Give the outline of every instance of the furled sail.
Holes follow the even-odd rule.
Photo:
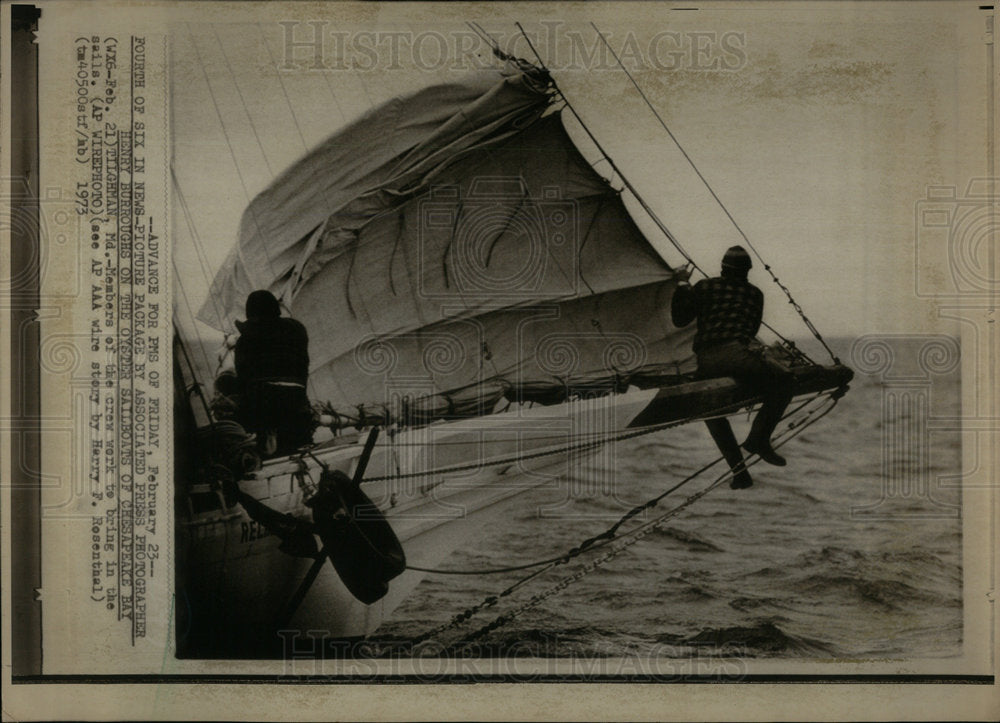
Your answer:
[[[238,245],[216,278],[200,318],[222,329],[231,328],[250,290],[270,287],[310,331],[310,396],[342,407],[391,397],[455,399],[456,390],[496,389],[499,382],[519,390],[538,384],[597,383],[625,379],[641,370],[691,371],[690,329],[678,329],[669,321],[674,273],[636,227],[617,192],[585,160],[565,131],[560,114],[551,110],[547,76],[528,65],[471,77],[467,83],[434,87],[386,104],[334,136],[287,171],[251,203],[243,218]]]
[[[220,330],[232,330],[249,292],[265,287],[279,294],[298,262],[309,257],[316,241],[315,235],[333,213],[352,216],[358,225],[388,206],[410,186],[419,185],[422,174],[487,138],[499,139],[524,127],[544,111],[549,101],[545,80],[509,67],[502,74],[486,69],[466,76],[463,82],[430,86],[405,97],[395,98],[372,110],[323,142],[286,170],[250,203],[241,220],[237,244],[217,273],[207,301],[197,315],[200,320]]]

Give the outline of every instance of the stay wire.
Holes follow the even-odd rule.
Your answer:
[[[429,573],[448,575],[488,575],[522,570],[556,563],[563,564],[586,551],[600,548],[612,542],[620,526],[639,513],[654,506],[665,497],[688,483],[724,459],[720,456],[697,470],[684,479],[654,498],[631,509],[609,528],[603,532],[586,539],[565,553],[561,555],[529,563],[506,567],[472,570],[450,570],[418,567],[408,565],[407,569]]]
[[[467,21],[465,24],[477,34],[481,40],[485,41],[491,48],[494,54],[499,54],[500,50],[499,43],[486,32],[479,23]]]
[[[203,392],[202,387],[197,378],[196,371],[185,344],[181,336],[176,323],[174,323],[173,330],[177,345],[179,346],[192,378],[192,389],[185,390],[188,395],[192,390],[196,392],[200,400],[209,421],[209,426],[214,426],[214,421],[210,406]]]
[[[442,475],[460,472],[480,470],[484,467],[495,467],[506,464],[519,462],[567,452],[582,451],[614,441],[622,441],[698,421],[728,416],[741,408],[759,403],[760,399],[748,399],[736,405],[731,404],[723,405],[700,415],[694,415],[671,421],[634,429],[628,432],[586,435],[578,435],[586,440],[584,441],[526,454],[519,454],[486,462],[478,462],[429,470],[398,474],[368,477],[362,480],[362,484],[385,481],[392,481],[425,477],[432,474]]]
[[[690,266],[707,278],[709,275],[692,257],[619,168],[591,131],[575,108],[550,75],[550,81],[558,95],[602,156],[649,217],[669,241],[686,260]],[[768,329],[790,349],[810,363],[815,363],[791,341],[770,324],[762,321],[762,326]],[[805,316],[799,305],[791,299],[790,293],[771,272],[772,278],[782,287],[792,303],[813,333],[818,336],[819,332]],[[544,72],[549,72],[536,49],[520,24],[515,22]],[[823,345],[833,355],[821,337],[817,337]],[[770,274],[770,268],[765,262],[765,266]],[[834,360],[839,363],[838,359],[834,356]]]
[[[572,114],[599,152],[609,164],[612,169],[639,204],[668,240],[687,261],[691,265],[703,274],[708,276],[695,261],[692,257],[619,168],[591,131],[575,108],[552,77],[550,72],[528,36],[519,22],[515,23],[538,62],[541,68],[548,76],[553,87],[567,108]]]
[[[606,533],[589,538],[572,550],[559,557],[522,566],[513,566],[523,569],[529,569],[534,566],[541,568],[517,580],[502,591],[496,594],[488,596],[480,602],[456,615],[449,621],[414,638],[411,642],[416,643],[422,642],[442,632],[457,627],[484,609],[496,605],[501,598],[509,596],[519,588],[556,566],[567,563],[590,547],[602,547],[613,540],[609,538],[601,542]],[[657,430],[654,426],[629,436],[637,436],[650,433]],[[697,475],[693,475],[680,483],[683,484],[692,479]],[[700,470],[697,474],[711,466],[711,464]],[[587,545],[592,540],[595,544]],[[438,571],[425,570],[430,573]],[[715,460],[714,464],[720,460]],[[618,524],[624,521],[620,520]]]
[[[541,68],[548,76],[549,81],[566,108],[570,111],[603,158],[647,215],[692,268],[707,278],[709,274],[698,264],[624,174],[591,131],[578,112],[557,84],[531,40],[520,23],[515,23]],[[791,341],[766,322],[761,325],[769,330],[791,350],[809,363],[815,363]],[[494,53],[502,59],[516,59],[500,50],[497,41],[479,26],[468,25],[491,45]],[[799,305],[791,299],[790,292],[785,289],[786,294],[808,326],[828,350],[818,331],[805,316]],[[779,286],[783,286],[772,273],[771,275]],[[770,267],[765,264],[766,268],[770,271]]]
[[[489,623],[469,633],[454,644],[458,645],[475,640],[510,622],[524,612],[580,580],[632,546],[684,509],[719,486],[731,476],[731,472],[727,472],[706,487],[691,495],[678,505],[657,518],[636,528],[623,537],[621,545],[610,550],[601,557],[595,559],[573,574],[565,577],[555,585],[535,595],[520,606],[502,614]],[[820,410],[819,415],[813,419],[806,418],[797,426],[792,428],[774,445],[779,447],[830,412],[837,405],[837,398],[831,396],[832,403],[825,409]],[[748,468],[761,460],[757,459],[744,464]],[[821,392],[809,400],[807,404],[822,396]]]
[[[481,575],[496,574],[533,568],[556,562],[564,563],[589,549],[602,546],[614,540],[620,527],[629,520],[644,511],[653,508],[666,497],[701,475],[722,461],[724,457],[720,456],[700,468],[682,480],[658,495],[631,509],[605,531],[584,540],[580,544],[561,555],[529,563],[496,568],[465,570],[454,570],[408,566],[407,569],[428,573],[450,575]],[[809,398],[782,417],[786,419],[796,414],[824,393],[820,392]],[[642,432],[649,433],[662,430],[652,427]],[[607,441],[618,441],[613,438]]]
[[[571,583],[560,583],[552,592],[532,598],[527,607],[531,607],[555,592],[562,589],[615,556],[642,538],[651,530],[679,512],[733,476],[734,472],[730,469],[705,488],[691,495],[679,505],[651,521],[645,523],[619,536],[615,534],[620,525],[643,510],[654,506],[669,494],[695,478],[719,462],[720,458],[708,464],[665,492],[628,512],[608,530],[599,535],[589,538],[563,556],[526,565],[512,567],[511,570],[544,565],[541,569],[519,579],[497,594],[490,595],[475,605],[456,615],[450,620],[412,639],[413,643],[423,642],[436,635],[459,626],[484,609],[494,606],[531,580],[560,565],[565,564],[588,549],[600,549],[616,541],[623,541],[623,546],[590,563],[583,574],[577,573],[570,577]],[[790,425],[791,434],[785,433],[786,438],[778,442],[776,446],[780,446],[829,412],[838,401],[834,393],[828,391],[817,393],[783,416],[783,420],[797,414],[825,394],[832,399],[833,404],[810,422],[809,418],[814,412],[807,412],[806,418],[795,425]],[[759,458],[744,463],[745,470],[758,462]],[[470,571],[455,574],[475,574]],[[497,619],[505,618],[510,613],[506,613]],[[510,619],[520,612],[520,607]]]
[[[760,261],[773,280],[782,290],[809,330],[827,351],[836,364],[841,362],[827,344],[818,330],[792,295],[790,291],[779,279],[752,243],[747,235],[676,137],[623,63],[618,55],[594,22],[591,25],[605,46],[610,52],[646,104],[717,203],[747,245]]]

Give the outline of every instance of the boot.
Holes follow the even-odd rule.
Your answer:
[[[786,466],[787,460],[775,451],[768,440],[763,440],[755,439],[751,436],[746,439],[741,446],[746,450],[752,454],[756,454],[764,461],[776,466]]]
[[[743,489],[751,487],[753,483],[752,479],[748,471],[741,465],[739,469],[734,473],[729,485],[731,489]]]
[[[788,462],[772,448],[770,441],[771,435],[779,422],[790,399],[783,395],[779,397],[771,397],[766,399],[756,417],[747,438],[741,446],[750,453],[756,454],[764,461],[776,466],[785,466]]]

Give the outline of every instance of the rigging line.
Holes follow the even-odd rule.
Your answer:
[[[221,111],[210,81],[190,23],[185,23],[195,54],[196,62],[201,71],[227,146],[233,161],[236,174],[243,189],[245,198],[249,204],[248,209],[258,234],[263,237],[262,229],[260,227],[254,211],[252,201],[246,181],[243,176],[234,148],[226,128]],[[274,265],[267,244],[262,244],[270,272],[275,274]],[[238,241],[236,259],[240,260],[238,245]]]
[[[198,346],[205,359],[206,369],[209,371],[213,368],[207,352],[204,341],[201,337],[197,329],[197,321],[192,308],[185,289],[182,284],[178,284],[185,307],[192,321],[195,336],[198,342]],[[172,260],[172,264],[174,271],[178,278],[181,277],[176,265],[176,260]],[[192,367],[192,375],[195,382],[199,381]],[[175,323],[175,330],[179,332]]]
[[[610,165],[612,169],[621,179],[627,190],[628,189],[655,222],[657,220],[653,212],[627,181],[611,159],[605,153],[597,141],[558,88],[557,89],[563,101],[579,122],[603,155],[600,159],[591,164],[593,166],[600,162],[605,161]],[[761,325],[770,331],[779,339],[795,350],[804,360],[814,363],[809,357],[795,347],[794,342],[783,335],[769,323],[762,321]],[[710,276],[686,252],[675,243],[675,246],[692,266],[705,276]],[[620,195],[622,190],[611,188]],[[812,324],[807,320],[807,324]]]
[[[721,406],[702,414],[646,427],[628,433],[587,433],[533,437],[533,441],[553,439],[564,440],[585,440],[564,446],[549,449],[528,455],[519,455],[490,461],[388,476],[365,478],[363,482],[370,482],[423,477],[432,474],[444,474],[481,469],[483,466],[492,467],[517,461],[521,459],[535,458],[577,449],[584,449],[613,441],[629,439],[694,421],[703,421],[731,416],[744,407],[751,408],[756,404],[761,403],[759,399],[751,398],[737,403]],[[325,402],[326,408],[330,408],[330,413],[354,423],[361,423],[361,420],[333,409],[329,402]],[[421,447],[423,443],[415,442],[398,442],[400,447]],[[462,445],[467,443],[442,441],[440,445]]]
[[[805,362],[815,366],[816,362],[796,346],[795,342],[783,335],[772,325],[762,320],[760,325],[767,329],[783,342],[790,352],[794,353]],[[839,359],[834,358],[835,362],[839,363]]]
[[[676,137],[621,60],[617,53],[594,22],[590,22],[592,27],[610,52],[646,104],[712,196],[747,245],[761,262],[774,281],[785,294],[808,328],[820,342],[835,362],[839,364],[839,360],[823,339],[818,330],[808,318],[801,307],[794,299],[790,291],[778,278],[749,239],[747,235]]]
[[[587,280],[583,273],[583,261],[582,263],[583,250],[589,239],[599,216],[604,209],[605,199],[608,199],[608,194],[603,194],[597,197],[596,208],[592,215],[578,247],[576,251],[578,275],[590,292],[591,296],[596,296],[597,293]]]
[[[492,607],[498,603],[501,598],[509,596],[519,588],[538,576],[559,565],[567,563],[571,557],[565,557],[539,570],[519,579],[498,594],[488,596],[479,603],[454,616],[450,621],[435,628],[415,638],[413,642],[419,642],[458,626],[486,608]],[[497,621],[507,618],[504,622],[509,621],[526,606],[502,615],[487,626],[497,627]],[[630,537],[637,530],[641,532],[641,526],[617,539],[626,541],[626,546],[631,546]],[[729,474],[724,474],[710,485],[709,489],[718,485],[729,477]],[[532,604],[536,604],[546,597],[554,593],[554,591],[541,597],[535,596]],[[613,541],[609,539],[605,542],[599,543],[593,547],[603,547]],[[672,513],[668,513],[656,519],[661,522]],[[597,568],[592,561],[584,570]],[[673,510],[672,514],[679,512],[684,505]],[[578,572],[573,575],[578,579],[583,576]],[[693,495],[688,504],[698,498]],[[647,532],[639,535],[636,540],[641,539]],[[608,555],[604,559],[611,559]],[[709,491],[705,489],[702,494]]]
[[[632,546],[641,540],[669,519],[675,516],[688,506],[718,487],[730,476],[725,474],[704,488],[691,495],[675,507],[657,519],[655,523],[637,529],[633,535],[623,540],[617,547],[613,547],[601,557],[595,559],[573,574],[565,577],[554,586],[533,596],[525,603],[500,615],[492,621],[469,633],[459,639],[458,644],[476,639],[506,624],[527,610],[537,605],[549,597],[567,588]]]
[[[728,478],[724,475],[713,483],[691,495],[680,504],[655,520],[630,532],[633,536],[622,541],[620,545],[612,548],[604,555],[592,561],[572,575],[565,577],[554,586],[537,594],[520,606],[499,616],[489,623],[472,632],[460,640],[459,643],[476,639],[510,622],[520,614],[537,605],[549,597],[567,588],[638,542],[685,508],[719,486]],[[831,397],[833,403],[812,420],[806,418],[800,425],[778,439],[776,446],[780,446],[828,414],[836,405],[837,399]],[[746,464],[751,467],[759,458]]]
[[[297,116],[292,105],[282,78],[281,71],[276,62],[261,24],[257,22],[257,26],[261,34],[262,41],[277,75],[277,78],[294,124],[304,149],[308,152],[309,148],[306,142],[298,121]]]
[[[490,46],[494,53],[499,50],[499,46],[496,40],[491,37],[478,23],[466,21],[466,25],[471,29],[479,36],[480,40],[484,40]]]
[[[370,110],[375,108],[375,104],[368,90],[367,85],[364,81],[362,74],[358,73],[359,74],[355,74],[358,79],[361,86],[364,94],[369,104]],[[392,151],[399,152],[395,146],[394,146]]]
[[[665,497],[691,481],[725,459],[721,456],[692,473],[687,477],[656,497],[640,506],[631,510],[603,533],[588,538],[564,554],[535,562],[512,566],[482,570],[448,570],[407,566],[407,569],[430,573],[458,575],[470,575],[493,574],[515,571],[556,563],[564,564],[573,558],[589,550],[599,549],[617,539],[615,532],[619,526],[647,506],[653,506]]]
[[[617,550],[614,549],[598,561],[592,561],[584,571],[575,573],[569,583],[561,583],[549,591],[534,597],[527,606],[502,615],[489,625],[496,627],[507,622],[522,611],[564,588],[637,542],[678,512],[698,499],[730,477],[733,470],[729,470],[706,488],[692,495],[679,506],[672,509],[663,515],[632,530],[618,538],[624,542]],[[555,566],[556,563],[523,577],[498,594],[488,596],[479,603],[452,618],[452,620],[424,633],[412,641],[419,642],[458,626],[485,608],[495,606],[502,597],[508,596],[521,586]],[[807,413],[806,417],[797,425],[799,429],[791,427],[779,434],[777,446],[781,445],[827,414],[836,404],[838,398],[830,392],[819,392],[794,410],[783,416],[783,420],[796,414],[808,405],[825,394],[834,402],[814,420],[809,422],[809,418],[816,410]],[[752,454],[749,463],[745,461],[744,466],[749,468],[761,460]],[[781,441],[782,436],[788,437]]]
[[[198,378],[184,342],[175,323],[173,326],[177,344],[181,348],[182,354],[188,366],[192,378],[193,388],[197,393],[206,414],[210,426],[214,426],[215,422],[209,405],[198,380]]]
[[[641,504],[634,507],[627,512],[604,532],[586,539],[563,555],[535,562],[514,566],[481,570],[447,570],[409,566],[408,569],[431,573],[463,575],[493,574],[526,569],[557,562],[563,564],[587,550],[605,546],[616,539],[622,539],[633,533],[633,530],[619,537],[616,532],[623,524],[640,513],[656,506],[665,498],[722,461],[724,457],[720,456],[703,466],[663,492]],[[797,414],[814,401],[822,396],[825,392],[819,392],[782,416],[782,421]],[[756,464],[756,460],[744,465],[748,467]],[[724,475],[727,480],[731,470]]]
[[[608,442],[623,440],[635,437],[687,423],[697,418],[692,417],[658,425],[654,425],[635,431],[604,439],[598,438],[580,443],[558,447],[528,454],[522,454],[487,462],[453,466],[439,469],[408,473],[400,476],[390,475],[363,479],[362,483],[424,477],[432,474],[448,474],[465,471],[479,470],[484,467],[490,467],[572,451],[581,451],[594,447],[598,447]],[[708,417],[696,417],[702,419]]]
[[[692,267],[708,278],[709,274],[703,270],[673,235],[610,157],[584,122],[582,118],[556,83],[550,76],[553,86],[565,105],[569,109],[605,160],[644,210],[674,246],[684,257]],[[544,71],[549,72],[542,59],[524,30],[520,23],[515,23]],[[794,343],[789,340],[768,323],[762,322],[763,326],[769,330],[788,345],[794,348]],[[795,304],[807,325],[813,332],[824,346],[830,351],[811,322],[805,317],[799,306]],[[811,362],[808,356],[800,351],[799,354],[805,359]],[[840,361],[830,352],[836,362]],[[786,290],[786,295],[790,297],[790,293]],[[772,272],[771,276],[777,280]]]
[[[673,234],[631,182],[607,153],[591,131],[575,108],[568,100],[561,90],[556,88],[565,105],[570,111],[612,169],[622,182],[624,186],[631,194],[667,239],[691,265],[706,276],[709,276],[701,268],[689,253]]]
[[[326,84],[330,92],[333,101],[341,117],[343,123],[346,124],[348,120],[347,116],[345,114],[332,84],[331,78],[331,74],[323,70],[322,73]]]
[[[211,293],[212,279],[209,273],[207,260],[205,256],[203,246],[183,191],[176,174],[175,169],[171,163],[170,173],[183,214],[191,235],[196,253],[203,276],[206,280],[209,291],[208,295],[219,319],[223,318],[223,312],[215,295]]]
[[[246,115],[252,132],[263,157],[269,176],[274,177],[274,173],[259,135],[241,90],[222,41],[214,24],[212,27],[222,56],[241,104]]]
[[[643,433],[659,431],[675,424],[722,418],[735,415],[742,409],[751,409],[756,405],[761,403],[762,399],[753,397],[730,405],[721,406],[708,411],[704,414],[690,416],[684,419],[641,428]],[[529,439],[533,442],[552,440],[577,443],[582,441],[595,444],[612,441],[619,438],[617,432],[583,432],[533,436]],[[414,473],[407,473],[411,477],[468,470],[478,468],[483,465],[468,465],[463,467],[454,467],[435,469]],[[327,402],[323,402],[324,408],[330,414],[346,420],[353,426],[359,419],[349,414],[338,412]],[[440,440],[435,442],[435,446],[466,446],[469,442]],[[425,442],[396,442],[399,447],[425,447]],[[488,467],[507,463],[517,458],[508,458],[486,463]],[[390,478],[367,478],[363,481],[383,481]],[[785,414],[783,418],[799,410],[801,406]],[[642,434],[627,433],[637,437]],[[502,440],[494,438],[494,442]]]
[[[575,108],[552,77],[542,58],[519,22],[515,23],[544,72],[549,74],[549,79],[559,96],[573,115],[597,149],[606,160],[628,190],[669,241],[693,267],[708,276],[694,260],[692,256],[688,253],[634,186],[622,172],[591,131]]]

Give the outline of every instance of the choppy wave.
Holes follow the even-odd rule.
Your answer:
[[[740,651],[747,655],[787,653],[802,654],[814,656],[828,656],[834,654],[834,648],[828,644],[802,636],[792,635],[769,621],[748,626],[736,626],[720,628],[708,628],[681,641],[688,645],[721,649],[733,652]]]
[[[702,551],[723,552],[723,548],[709,540],[702,537],[695,533],[686,531],[675,527],[667,527],[656,530],[652,537],[668,538],[682,543],[689,549]]]
[[[490,632],[480,641],[499,654],[511,648],[545,657],[624,654],[639,645],[667,645],[679,657],[709,650],[727,650],[751,657],[834,657],[952,655],[962,650],[962,610],[961,521],[952,506],[960,501],[957,489],[935,488],[933,498],[917,494],[885,504],[881,481],[883,408],[879,383],[860,375],[836,411],[783,449],[790,461],[786,468],[756,466],[754,487],[748,490],[716,489],[661,529],[596,571]],[[624,442],[616,449],[618,487],[615,496],[576,501],[576,510],[607,512],[607,522],[574,518],[540,519],[537,510],[559,498],[558,490],[537,491],[523,495],[522,507],[448,562],[456,568],[503,565],[514,552],[520,561],[561,553],[609,524],[615,512],[654,496],[716,454],[703,425],[690,426]],[[428,579],[399,611],[388,630],[402,637],[419,634],[511,583],[513,578],[480,580]],[[579,570],[585,559],[543,575],[511,598],[473,618],[464,629],[479,627]],[[926,475],[955,474],[961,469],[960,434],[933,434]],[[938,393],[943,399],[959,390],[957,377]],[[746,419],[734,420],[737,436],[745,432]],[[900,466],[918,472],[914,459]],[[670,497],[656,511],[670,509]]]

